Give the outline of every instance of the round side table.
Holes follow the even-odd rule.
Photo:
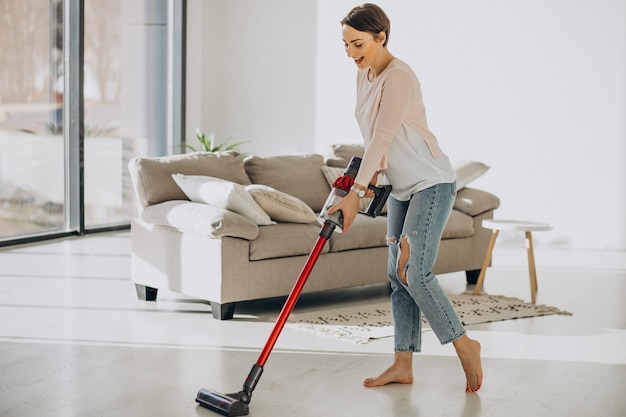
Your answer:
[[[548,231],[553,229],[552,224],[526,221],[486,219],[482,221],[482,226],[493,231],[477,283],[473,294],[478,295],[482,287],[487,267],[491,261],[492,253],[498,234],[500,230],[521,231],[525,232],[525,236],[529,270],[531,301],[534,305],[536,301],[536,293],[538,289],[535,264],[532,240],[532,231]]]

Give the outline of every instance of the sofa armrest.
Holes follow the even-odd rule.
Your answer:
[[[148,223],[215,238],[219,238],[227,236],[249,240],[255,239],[259,232],[258,226],[253,222],[245,217],[230,211],[210,205],[181,200],[172,200],[145,207],[141,213],[142,219]]]
[[[494,195],[482,190],[466,187],[464,188],[458,191],[456,199],[453,208],[473,217],[490,210],[497,209],[500,205],[500,199]]]

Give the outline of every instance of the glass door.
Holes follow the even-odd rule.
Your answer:
[[[64,141],[62,132],[63,101],[62,97],[63,35],[63,16],[62,1],[20,0],[1,0],[0,20],[0,239],[12,236],[66,230],[65,212]]]

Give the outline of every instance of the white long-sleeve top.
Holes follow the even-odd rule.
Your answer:
[[[388,183],[393,187],[392,194],[397,200],[406,201],[415,193],[438,183],[450,183],[456,180],[455,172],[448,158],[441,149],[435,136],[428,128],[419,80],[409,66],[399,59],[395,59],[372,81],[368,81],[368,67],[357,72],[357,95],[355,115],[364,139],[365,153],[355,183],[365,186],[369,183],[376,171],[382,170]]]

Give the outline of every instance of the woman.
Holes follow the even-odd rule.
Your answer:
[[[329,213],[341,210],[344,218],[343,230],[347,233],[357,214],[359,198],[373,195],[367,188],[368,183],[375,183],[379,172],[383,173],[393,190],[388,202],[387,241],[389,248],[389,273],[392,289],[391,298],[395,332],[393,364],[379,376],[364,380],[365,387],[381,386],[390,383],[413,383],[412,362],[413,352],[419,352],[421,347],[421,325],[420,314],[423,313],[442,344],[453,343],[466,375],[466,392],[476,392],[482,385],[482,372],[479,343],[469,338],[449,300],[432,272],[443,231],[453,205],[456,194],[455,173],[446,155],[442,152],[434,135],[428,130],[419,81],[409,66],[392,55],[387,48],[390,30],[390,22],[384,11],[372,3],[356,7],[341,21],[343,38],[347,54],[358,66],[356,116],[364,140],[365,152],[351,193],[330,209]]]

